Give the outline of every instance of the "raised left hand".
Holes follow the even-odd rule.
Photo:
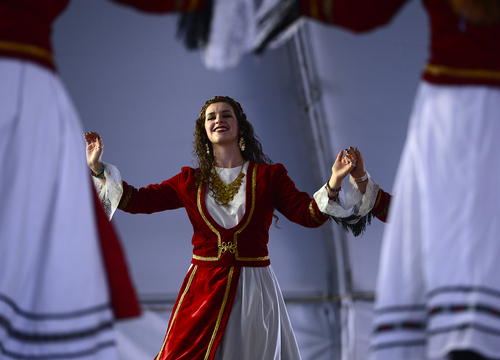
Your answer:
[[[353,151],[349,151],[347,148],[346,150],[340,151],[337,157],[335,162],[332,167],[332,173],[331,178],[329,182],[329,186],[333,189],[338,189],[340,186],[343,179],[350,173],[355,169],[357,161],[357,154]]]

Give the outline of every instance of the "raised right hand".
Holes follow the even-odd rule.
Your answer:
[[[94,173],[98,174],[100,172],[102,165],[101,158],[103,154],[103,143],[101,138],[98,133],[94,132],[88,132],[83,135],[87,145],[86,148],[86,153],[87,161],[88,165]]]

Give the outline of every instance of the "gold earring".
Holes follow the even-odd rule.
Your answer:
[[[210,154],[210,149],[208,144],[204,144],[206,145],[206,153],[209,154]]]
[[[245,151],[245,147],[246,145],[245,141],[243,137],[240,137],[239,142],[239,147],[242,153],[243,152]]]

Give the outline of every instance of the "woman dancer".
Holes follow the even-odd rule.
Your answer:
[[[0,290],[0,359],[50,359],[113,360],[118,358],[113,328],[114,318],[137,316],[140,311],[119,244],[93,190],[80,146],[82,129],[78,116],[57,72],[51,45],[52,24],[68,5],[69,0],[1,0],[0,5],[0,169]],[[165,12],[190,10],[195,2],[202,6],[203,1],[116,0],[146,11]]]
[[[194,147],[200,168],[186,167],[176,176],[159,184],[137,189],[122,181],[116,167],[101,162],[103,141],[96,133],[85,133],[87,144],[87,159],[107,211],[111,215],[117,207],[129,213],[150,213],[184,207],[193,226],[193,260],[175,304],[162,347],[156,359],[239,359],[244,360],[301,359],[278,283],[271,267],[267,247],[269,230],[276,210],[292,221],[307,227],[318,227],[326,222],[331,214],[352,228],[364,224],[377,200],[383,197],[376,182],[365,172],[363,159],[359,151],[353,148],[340,152],[332,168],[332,176],[326,185],[316,192],[313,199],[306,193],[298,191],[281,163],[272,165],[261,146],[239,103],[228,97],[218,96],[205,103],[196,122]],[[341,188],[342,181],[350,172],[352,189],[347,196]]]

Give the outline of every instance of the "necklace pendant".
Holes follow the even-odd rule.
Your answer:
[[[212,195],[216,203],[224,206],[228,206],[230,202],[234,199],[235,195],[238,193],[242,183],[242,179],[244,178],[243,167],[245,163],[244,161],[241,167],[240,172],[234,181],[229,184],[225,184],[220,178],[215,168],[212,169],[213,183]]]

